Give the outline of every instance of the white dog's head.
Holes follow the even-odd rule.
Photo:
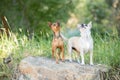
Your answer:
[[[81,36],[87,36],[91,34],[91,31],[90,31],[92,27],[92,22],[91,21],[87,24],[78,24],[77,27],[80,31]]]

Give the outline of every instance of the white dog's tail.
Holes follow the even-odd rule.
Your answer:
[[[60,34],[64,41],[68,41],[68,37],[67,39],[61,32]]]

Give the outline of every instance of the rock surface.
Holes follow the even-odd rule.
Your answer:
[[[107,68],[99,65],[89,66],[91,65],[81,65],[75,62],[69,63],[71,62],[65,61],[66,62],[61,62],[58,64],[56,64],[55,60],[50,59],[42,57],[28,57],[24,59],[23,59],[20,63],[18,68],[20,72],[20,75],[17,80],[100,80],[100,71],[105,72],[107,72]]]

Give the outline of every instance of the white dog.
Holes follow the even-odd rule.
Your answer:
[[[77,62],[80,63],[79,59],[79,55],[80,55],[82,60],[81,64],[84,65],[85,64],[84,59],[84,54],[88,52],[90,52],[90,65],[93,65],[93,40],[91,34],[92,22],[87,23],[89,24],[78,24],[77,27],[80,31],[80,37],[72,37],[69,39],[68,40],[68,47],[67,45],[68,49],[68,52],[70,57],[69,61],[70,60],[71,63],[72,61],[72,50],[75,50],[77,53]]]

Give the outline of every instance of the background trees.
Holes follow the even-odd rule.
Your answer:
[[[5,16],[7,17],[9,22],[11,26],[12,31],[16,32],[17,31],[20,29],[22,29],[25,33],[27,32],[31,33],[40,34],[40,32],[44,33],[46,36],[46,33],[49,33],[49,29],[47,23],[50,21],[54,21],[52,22],[59,21],[63,27],[67,27],[72,28],[70,27],[75,27],[77,23],[88,23],[89,21],[93,21],[93,25],[94,25],[93,31],[96,32],[96,31],[102,35],[106,34],[115,35],[118,33],[120,34],[120,27],[119,29],[120,24],[119,21],[120,17],[119,12],[120,14],[120,4],[119,0],[94,0],[96,1],[90,0],[58,0],[60,1],[52,0],[8,0],[2,0],[0,3],[0,16],[4,15]],[[117,29],[117,32],[114,30]]]

